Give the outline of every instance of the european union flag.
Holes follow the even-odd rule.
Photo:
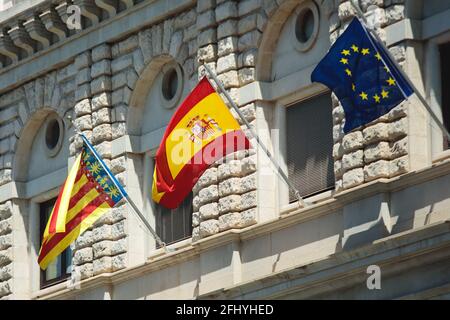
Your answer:
[[[343,106],[346,117],[344,131],[346,133],[358,127],[366,124],[378,118],[387,113],[411,95],[414,91],[389,57],[383,45],[376,41],[373,37],[357,18],[354,18],[343,34],[338,38],[329,51],[312,73],[311,81],[322,83],[331,89],[338,98]]]

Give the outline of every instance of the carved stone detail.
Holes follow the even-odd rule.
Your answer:
[[[30,37],[40,43],[44,49],[50,46],[52,41],[52,36],[50,32],[48,32],[44,25],[37,15],[34,15],[31,17],[23,24]]]
[[[108,16],[109,18],[115,16],[117,12],[117,1],[115,0],[95,0],[95,4],[99,7],[105,10],[108,14]]]
[[[1,54],[11,59],[12,63],[18,62],[19,58],[19,52],[20,50],[16,47],[11,39],[11,38],[7,32],[1,29],[0,34],[0,54]]]
[[[8,32],[8,33],[11,37],[12,40],[16,46],[23,49],[27,54],[27,56],[31,56],[35,51],[36,48],[34,40],[30,37],[28,33],[24,27],[22,21],[17,21]]]
[[[68,34],[68,30],[65,23],[63,22],[63,18],[59,16],[55,9],[54,9],[50,7],[43,11],[40,15],[41,20],[42,20],[45,25],[45,28],[50,32],[56,34],[56,35],[60,41],[66,38]]]

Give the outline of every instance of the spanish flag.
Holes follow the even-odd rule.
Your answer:
[[[77,158],[60,192],[45,229],[38,259],[38,263],[43,270],[77,238],[81,234],[87,229],[99,218],[111,208],[113,207],[127,195],[120,184],[107,167],[88,140],[82,135],[84,143],[81,154]]]
[[[219,95],[212,86],[207,78],[205,76],[183,102],[171,119],[166,130],[156,155],[152,189],[152,197],[154,201],[170,209],[176,208],[190,192],[202,173],[214,162],[232,152],[250,148],[250,143],[240,126]]]

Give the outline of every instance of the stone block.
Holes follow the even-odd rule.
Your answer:
[[[238,48],[238,37],[234,36],[230,36],[221,39],[218,41],[217,52],[218,56],[221,57],[228,55],[232,53],[237,52]]]
[[[112,258],[109,256],[104,256],[104,257],[97,259],[93,261],[93,271],[94,275],[97,275],[103,273],[107,273],[112,272],[113,268],[112,267]]]
[[[111,75],[111,64],[110,60],[106,60],[106,59],[95,63],[91,66],[91,70],[90,75],[92,78],[96,78],[103,75]]]
[[[243,166],[240,160],[232,160],[228,162],[220,165],[219,166],[217,172],[217,176],[219,181],[222,181],[231,177],[239,177],[242,175],[243,167],[242,169]],[[246,159],[242,160],[243,161]]]
[[[215,10],[216,18],[216,20],[218,23],[228,19],[237,18],[238,16],[238,10],[237,3],[232,1],[227,1],[217,6]]]
[[[13,279],[1,282],[0,283],[0,297],[2,297],[8,295],[12,293],[12,280]]]
[[[349,153],[350,154],[345,154],[342,159],[342,165],[344,170],[349,170],[358,167],[362,167],[364,164],[364,151],[362,150],[357,150],[357,151]]]
[[[198,59],[206,62],[210,62],[215,60],[217,56],[217,45],[215,44],[209,44],[205,46],[198,49]]]
[[[75,266],[75,273],[80,276],[81,280],[89,278],[93,276],[94,274],[93,267],[93,263],[87,263],[79,266]]]
[[[217,66],[216,70],[218,74],[237,69],[237,55],[233,53],[230,54],[219,58],[217,62]]]
[[[94,79],[91,83],[91,94],[95,94],[107,91],[111,91],[112,89],[112,85],[111,78],[108,76],[101,76],[98,78]]]
[[[219,192],[219,196],[222,197],[232,194],[238,194],[242,193],[242,185],[241,178],[237,177],[233,177],[231,178],[223,181],[219,183],[218,188]]]
[[[12,270],[12,264],[9,264],[9,265],[1,267],[0,270],[0,282],[6,281],[12,278],[13,275]]]
[[[7,265],[12,262],[12,248],[9,248],[5,250],[0,250],[0,267],[2,267]]]
[[[364,172],[363,168],[358,168],[346,172],[343,176],[343,185],[344,189],[346,189],[357,186],[363,183],[364,181]]]
[[[5,235],[11,232],[12,230],[12,218],[8,218],[10,219],[2,220],[0,222],[0,236],[3,235]]]
[[[86,115],[91,113],[91,104],[89,99],[83,99],[75,104],[74,109],[74,113],[77,118],[81,116]]]
[[[0,236],[0,250],[4,250],[7,249],[12,246],[12,243],[13,239],[11,234],[7,234],[9,235],[4,235]]]
[[[238,50],[242,52],[253,48],[257,48],[262,34],[261,32],[257,30],[253,30],[253,31],[247,33],[239,37],[238,44]]]
[[[230,195],[219,199],[219,203],[218,207],[220,215],[230,212],[237,211],[241,211],[242,205],[242,200],[240,195]]]
[[[96,259],[100,258],[104,256],[111,256],[112,254],[112,248],[115,241],[108,240],[104,240],[93,244],[92,249],[94,258]]]
[[[199,208],[200,221],[205,221],[210,219],[214,219],[218,217],[219,215],[219,209],[217,201],[212,203],[209,203],[204,205]]]
[[[0,205],[0,220],[2,220],[7,219],[12,216],[12,202],[10,201],[8,201]]]
[[[111,125],[109,124],[101,124],[93,128],[92,135],[92,143],[96,144],[105,141],[110,141],[112,138],[112,132]]]
[[[127,255],[125,254],[121,254],[119,255],[113,256],[111,260],[112,266],[112,272],[123,269],[127,267]]]
[[[226,37],[238,35],[238,24],[237,20],[227,20],[223,22],[222,22],[218,25],[217,32],[217,39],[222,39]]]
[[[200,222],[200,213],[198,212],[193,212],[192,217],[192,225],[194,228],[199,226]]]
[[[358,131],[356,131],[345,135],[342,140],[342,146],[345,152],[347,153],[362,148],[364,143],[363,136],[362,132]]]
[[[366,181],[370,181],[381,178],[388,178],[390,174],[390,165],[389,161],[385,160],[381,160],[372,163],[367,166],[364,167],[364,173],[365,179]]]
[[[214,202],[218,200],[219,196],[218,191],[218,186],[216,185],[211,185],[208,187],[204,188],[199,191],[199,197],[200,205],[205,204],[210,202]]]
[[[80,249],[76,251],[75,252],[73,258],[73,263],[76,265],[81,265],[88,262],[92,262],[93,260],[93,250],[91,247],[87,247],[85,248]]]
[[[219,231],[219,222],[216,220],[208,220],[200,223],[199,230],[199,234],[201,238],[207,237],[218,233]]]
[[[106,44],[102,44],[92,49],[92,59],[94,62],[99,61],[105,59],[111,59],[111,50],[110,45]]]
[[[199,30],[201,30],[214,27],[216,24],[215,14],[214,10],[209,10],[202,13],[197,16],[197,26]]]

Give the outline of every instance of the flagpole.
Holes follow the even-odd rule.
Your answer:
[[[416,95],[426,110],[427,110],[431,117],[441,130],[443,134],[447,137],[447,140],[450,144],[450,134],[448,130],[445,126],[440,118],[436,114],[414,84],[409,78],[393,56],[392,55],[389,50],[385,47],[383,42],[376,32],[374,32],[368,27],[368,23],[367,19],[359,6],[353,1],[355,0],[350,0],[350,2],[354,9],[355,9],[358,16],[363,22],[366,28],[370,30],[372,34],[380,44],[384,46],[386,50],[385,51],[400,73],[405,79],[413,90]],[[405,95],[405,94],[402,88],[401,90],[406,100],[410,101],[408,96]],[[386,66],[387,65],[384,60],[383,62]],[[394,73],[393,75],[394,79],[395,77]],[[396,78],[397,83],[399,83]]]
[[[208,73],[213,79],[221,91],[225,96],[229,102],[233,109],[234,109],[248,129],[259,145],[271,161],[280,176],[288,185],[294,192],[296,196],[301,207],[305,207],[306,205],[298,190],[292,183],[282,169],[266,146],[265,146],[256,133],[252,128],[250,124],[245,117],[242,112],[225,89],[220,81],[207,64],[202,60],[199,62],[204,66]]]
[[[137,206],[127,193],[123,191],[123,190],[120,184],[115,186],[117,187],[122,196],[130,206],[147,228],[158,245],[160,246],[167,252],[169,251],[165,243],[160,238],[144,216],[140,211]],[[96,156],[97,152],[91,147],[89,142],[85,136],[76,126],[76,125],[69,115],[68,119],[73,124],[74,130],[77,135],[80,135],[87,145]],[[99,161],[101,165],[112,181],[116,184],[116,178],[110,175],[108,167],[106,169],[104,162],[98,157],[100,161]]]

